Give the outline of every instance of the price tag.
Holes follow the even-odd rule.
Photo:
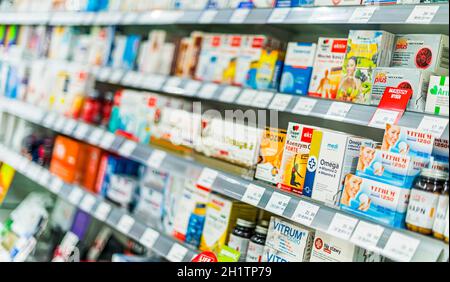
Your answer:
[[[166,152],[158,150],[154,150],[149,158],[146,163],[147,163],[148,166],[153,168],[155,169],[159,169],[161,165],[167,154],[166,153]]]
[[[206,99],[211,99],[217,90],[218,86],[217,84],[209,83],[204,85],[203,86],[198,93],[198,97]]]
[[[326,115],[328,119],[331,119],[339,121],[343,121],[347,115],[353,105],[345,103],[337,102],[333,102],[330,107]]]
[[[98,80],[103,81],[107,81],[110,76],[111,72],[111,69],[107,68],[102,68],[99,72],[97,78]]]
[[[49,113],[45,118],[43,122],[43,125],[48,128],[52,127],[55,122],[57,118],[57,115],[54,113]]]
[[[53,178],[50,184],[49,189],[49,190],[55,194],[59,194],[64,184],[62,180],[58,178],[54,177]]]
[[[86,124],[80,123],[79,123],[77,128],[76,129],[74,133],[74,137],[77,139],[81,139],[85,138],[89,130],[89,128]]]
[[[94,129],[88,137],[88,142],[93,145],[97,145],[99,144],[102,137],[102,135],[104,132],[102,129],[98,128],[94,128]]]
[[[121,82],[123,85],[130,86],[133,84],[134,76],[134,72],[132,71],[128,71],[125,75]]]
[[[129,157],[135,149],[136,149],[137,145],[135,142],[127,140],[128,141],[125,141],[119,149],[118,152],[121,156],[125,157]]]
[[[90,212],[95,204],[96,202],[96,198],[93,196],[89,194],[85,194],[84,198],[83,199],[80,204],[80,208],[85,211],[88,212]]]
[[[283,215],[284,211],[286,208],[290,200],[290,197],[277,192],[274,192],[271,197],[265,209],[268,211],[278,215]]]
[[[31,162],[27,159],[24,157],[22,157],[21,160],[18,165],[18,169],[20,172],[24,172],[27,167]]]
[[[54,130],[57,131],[61,131],[63,129],[67,119],[61,116],[62,117],[59,117],[56,121],[54,125]]]
[[[264,91],[260,91],[256,96],[251,105],[254,107],[261,108],[267,108],[267,107],[271,101],[274,95],[274,93],[272,92]]]
[[[103,148],[106,149],[110,149],[112,146],[115,140],[115,135],[109,132],[104,132],[104,133],[99,145]]]
[[[241,9],[236,9],[233,13],[229,21],[231,23],[236,24],[244,23],[249,14],[251,9],[243,8],[239,8]]]
[[[185,92],[184,92],[186,96],[195,96],[197,93],[201,85],[201,82],[197,81],[194,81],[192,80],[188,82],[185,87]]]
[[[329,226],[327,233],[328,233],[333,236],[346,240],[350,239],[351,236],[358,222],[358,220],[354,218],[350,217],[337,213],[336,213],[330,225]]]
[[[317,100],[313,99],[305,98],[302,97],[301,99],[300,97],[296,105],[292,111],[293,113],[297,114],[306,115],[310,115],[310,114],[314,108],[317,103]]]
[[[197,182],[197,186],[207,190],[211,190],[212,186],[218,175],[218,172],[209,168],[204,168]]]
[[[309,203],[305,201],[300,201],[291,219],[303,225],[307,226],[311,226],[312,223],[319,210],[319,206]]]
[[[83,195],[83,193],[81,189],[74,187],[70,193],[68,198],[69,202],[73,204],[74,205],[78,205]]]
[[[47,187],[47,186],[49,183],[51,175],[50,174],[47,170],[43,169],[45,170],[42,170],[42,172],[38,182],[39,184],[45,187]]]
[[[246,106],[252,105],[253,102],[258,92],[258,91],[251,89],[244,89],[239,96],[238,101],[237,99],[237,104],[242,105],[248,105]]]
[[[155,243],[159,237],[159,233],[153,229],[147,228],[139,240],[141,244],[148,248],[152,248]]]
[[[433,134],[435,138],[441,138],[441,137],[445,130],[450,120],[446,119],[429,116],[424,116],[420,124],[417,129],[426,133]]]
[[[413,257],[420,243],[419,240],[402,234],[394,231],[391,235],[382,252],[382,255],[393,259],[402,262],[409,262]]]
[[[425,24],[430,24],[439,9],[439,6],[435,5],[417,5],[413,10],[406,21],[406,23]]]
[[[354,233],[351,238],[351,242],[365,248],[369,250],[375,250],[376,246],[384,231],[384,228],[378,225],[371,224],[363,221],[360,221],[356,228]]]
[[[116,84],[120,82],[123,77],[124,73],[124,71],[120,70],[114,70],[112,73],[110,79],[109,77],[109,82]]]
[[[199,23],[203,24],[207,24],[213,22],[218,12],[217,10],[207,10],[203,12],[199,20]]]
[[[31,163],[31,165],[27,168],[26,173],[29,177],[30,179],[34,181],[38,180],[38,178],[40,171],[40,167],[37,165],[33,163]]]
[[[292,98],[292,95],[276,94],[269,107],[269,109],[280,111],[284,111],[286,109],[290,102]]]
[[[134,72],[132,76],[131,86],[136,87],[136,88],[141,87],[142,84],[145,79],[145,74],[137,72]]]
[[[174,244],[170,250],[166,258],[171,262],[182,262],[188,251],[188,249],[181,245],[177,243],[174,243]]]
[[[351,23],[368,23],[372,17],[374,13],[377,9],[379,7],[373,6],[367,6],[365,7],[357,7],[354,11],[348,22]]]
[[[372,118],[369,123],[369,126],[372,127],[384,129],[386,128],[386,124],[396,124],[400,118],[402,114],[401,112],[397,111],[382,109],[378,108],[374,114]]]
[[[239,93],[240,93],[241,89],[242,88],[230,86],[228,87],[226,87],[219,98],[219,101],[228,103],[232,103],[236,98]]]
[[[165,77],[164,76],[154,75],[146,75],[143,80],[141,86],[146,89],[153,90],[160,90],[165,81]]]
[[[32,110],[27,113],[29,117],[30,120],[36,123],[40,123],[44,115],[44,113],[41,109],[35,108],[32,109]],[[1,111],[1,106],[0,109]]]
[[[267,22],[270,23],[283,23],[288,16],[291,10],[290,8],[277,8],[275,9],[274,9],[269,18]]]
[[[104,222],[107,218],[111,210],[111,206],[108,204],[104,202],[101,202],[97,207],[96,212],[95,210],[94,216],[101,221],[103,221]]]
[[[137,21],[138,15],[135,13],[127,13],[122,20],[123,23],[125,24],[129,24],[133,23]]]
[[[261,187],[258,186],[251,183],[247,186],[247,188],[244,195],[243,196],[242,201],[249,204],[253,206],[258,206],[258,204],[260,201],[265,191],[265,188]]]
[[[128,234],[135,222],[135,220],[131,217],[128,215],[123,215],[119,221],[117,225],[117,230],[122,233],[124,234]]]
[[[173,93],[171,92],[177,93],[180,91],[179,87],[180,83],[181,85],[182,79],[178,77],[171,77],[171,78],[167,80],[163,89],[164,89],[165,92]]]
[[[71,134],[74,130],[77,124],[77,122],[76,121],[72,119],[68,119],[63,130],[63,133],[67,134]]]

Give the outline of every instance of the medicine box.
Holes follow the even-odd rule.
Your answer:
[[[291,122],[288,126],[285,145],[281,165],[281,172],[280,183],[278,184],[278,188],[297,194],[302,195],[303,191],[307,167],[307,163],[309,156],[312,137],[313,133],[316,128],[306,126],[296,123]]]
[[[200,250],[205,251],[210,251],[218,253],[223,246],[227,243],[230,232],[234,229],[237,219],[239,218],[253,222],[256,220],[258,210],[254,207],[244,203],[219,196],[219,195],[212,194],[207,206],[204,228],[200,244]]]
[[[411,189],[403,188],[368,179],[351,174],[348,174],[345,179],[344,187],[341,199],[341,209],[359,216],[368,218],[375,221],[395,227],[404,227],[404,221]]]
[[[392,48],[394,41],[394,35],[386,31],[368,30],[350,30],[348,38],[347,52],[343,64],[343,75],[338,90],[337,99],[345,101],[366,104],[370,103],[370,99],[372,84],[373,70],[377,67],[386,67],[390,64],[392,53]]]
[[[314,1],[315,0],[276,0],[275,6],[278,8],[293,7],[297,7],[309,5],[313,5]]]
[[[410,156],[413,163],[413,168],[417,175],[424,168],[428,166],[432,152],[435,139],[433,135],[429,133],[425,133],[417,130],[396,125],[387,124],[381,149],[383,150]]]
[[[359,5],[361,4],[361,0],[314,0],[314,5],[317,6],[338,6]]]
[[[352,136],[342,133],[323,130],[314,130],[308,162],[307,166],[305,184],[303,191],[303,195],[311,197],[314,199],[332,206],[338,206],[345,176],[349,173],[355,173],[359,154],[361,146],[374,146],[371,140]]]
[[[311,78],[316,48],[316,43],[301,43],[289,42],[287,51],[280,84],[280,92],[301,95],[307,95]]]
[[[449,63],[449,38],[447,35],[437,34],[404,34],[402,35],[397,35],[395,40],[394,51],[391,66],[395,67],[414,68],[421,69],[428,72],[439,75],[448,75]]]
[[[378,105],[387,87],[393,87],[403,89],[412,89],[412,94],[411,99],[406,108],[411,111],[422,112],[424,111],[427,97],[427,91],[430,78],[429,74],[419,69],[403,68],[392,68],[390,67],[386,68],[376,68],[373,75],[371,101],[372,105]]]
[[[220,74],[218,66],[219,59],[220,55],[220,51],[223,39],[223,36],[218,34],[206,34],[202,42],[201,49],[197,66],[195,74],[195,79],[202,81],[211,82],[209,81],[219,80]]]
[[[79,165],[79,161],[81,150],[82,145],[81,143],[66,137],[62,136],[57,136],[55,140],[51,163],[50,164],[50,172],[54,174],[64,181],[68,183],[72,183],[75,181],[76,171]]]
[[[310,262],[379,262],[383,261],[382,257],[378,254],[368,251],[353,244],[348,241],[337,238],[327,234],[321,231],[316,231],[312,251]]]
[[[311,253],[312,244],[314,236],[314,232],[308,229],[304,228],[289,221],[273,216],[272,216],[270,221],[263,258],[263,262],[281,262],[285,261],[292,262],[305,262],[309,261]]]
[[[286,138],[286,131],[281,129],[273,128],[266,128],[261,141],[260,151],[259,158],[255,174],[255,178],[269,182],[273,184],[277,184],[279,182],[279,178],[283,153],[284,146]]]
[[[415,179],[417,176],[417,170],[413,170],[411,158],[412,157],[378,149],[374,149],[370,147],[362,146],[360,152],[356,174],[358,176],[400,187],[407,188],[411,188]]]
[[[309,87],[308,95],[315,97],[319,97],[329,99],[335,99],[337,94],[338,87],[342,77],[342,68],[347,46],[347,38],[331,38],[319,37],[316,55],[314,61],[313,71]]]
[[[242,47],[237,58],[236,67],[236,71],[233,83],[234,85],[241,86],[245,85],[247,78],[247,76],[253,65],[254,65],[260,60],[262,53],[264,49],[268,43],[268,37],[261,35],[246,35],[242,37]]]
[[[427,94],[427,99],[425,109],[426,112],[431,114],[447,116],[449,115],[449,76],[431,76],[430,80],[429,87]]]

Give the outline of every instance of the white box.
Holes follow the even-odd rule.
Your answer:
[[[427,99],[425,108],[425,112],[438,115],[449,116],[449,76],[431,76],[430,80],[429,87],[427,94]]]

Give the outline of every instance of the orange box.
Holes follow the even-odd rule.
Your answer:
[[[77,167],[79,163],[80,154],[82,149],[82,144],[81,143],[66,137],[62,136],[57,136],[54,147],[50,167],[50,171],[54,174],[59,177],[64,181],[68,183],[73,183],[75,182]]]
[[[83,174],[82,181],[80,184],[88,190],[95,193],[95,189],[99,167],[102,156],[102,149],[89,145],[85,145],[85,149],[83,153],[85,156],[85,161]]]

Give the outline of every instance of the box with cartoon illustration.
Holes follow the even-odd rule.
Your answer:
[[[273,128],[266,128],[261,141],[260,149],[260,153],[258,163],[256,169],[255,178],[269,182],[274,184],[278,183],[283,152],[285,142],[286,138],[286,131],[281,129]]]

